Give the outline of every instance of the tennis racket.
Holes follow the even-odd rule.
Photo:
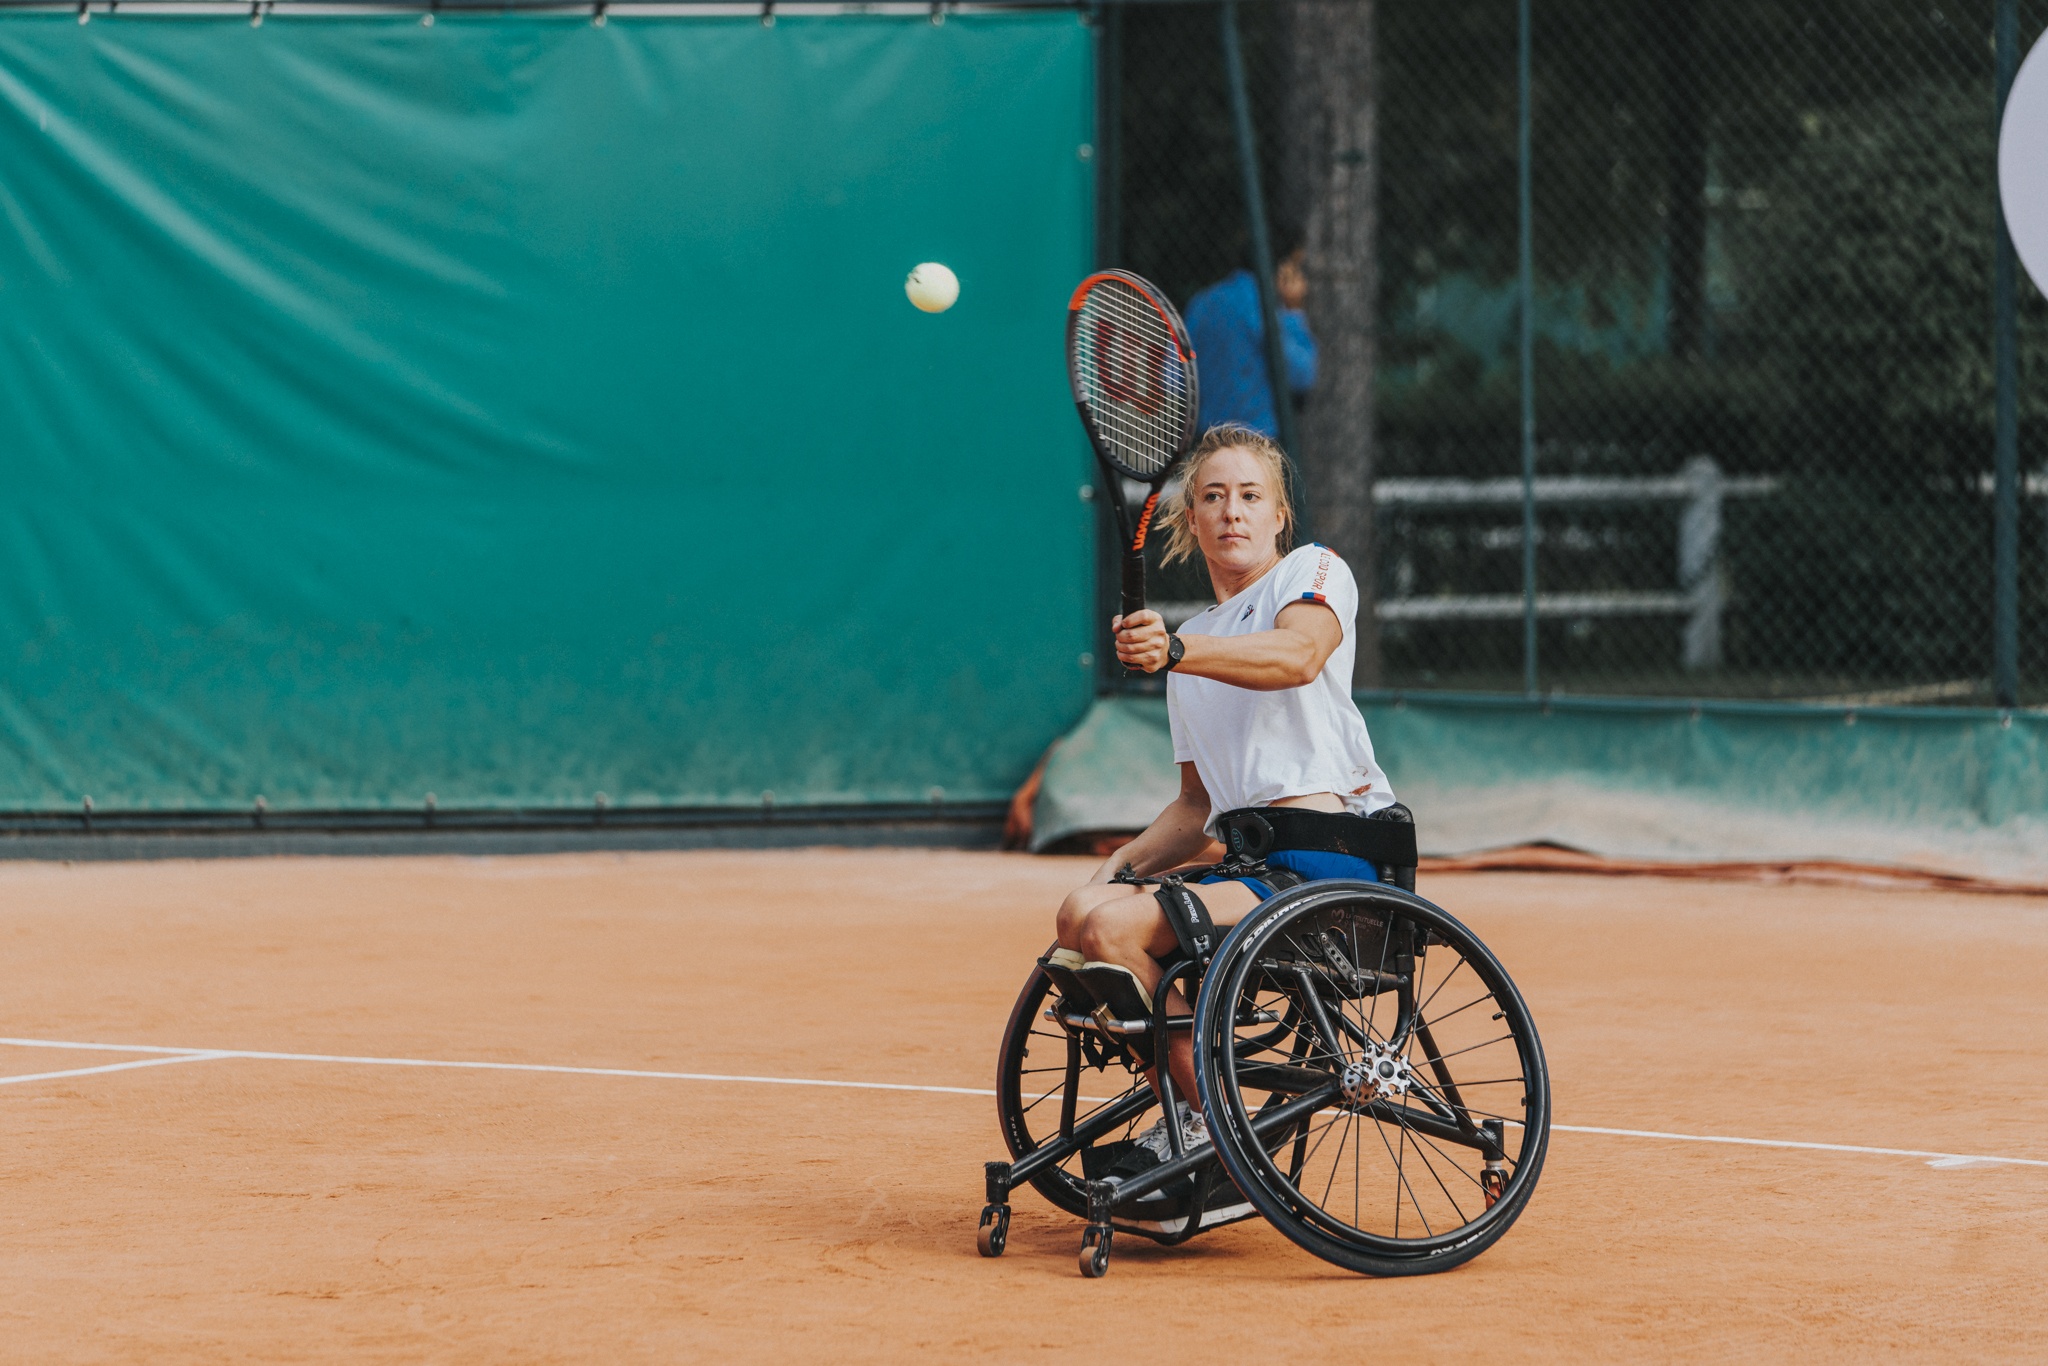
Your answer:
[[[1135,274],[1114,270],[1093,274],[1079,284],[1069,304],[1067,351],[1071,388],[1080,418],[1104,471],[1117,521],[1122,552],[1121,610],[1124,617],[1145,608],[1145,544],[1164,484],[1195,442],[1199,402],[1196,357],[1179,314],[1161,291]],[[1147,495],[1134,515],[1123,489],[1126,478],[1146,485]]]

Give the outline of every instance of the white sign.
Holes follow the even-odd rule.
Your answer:
[[[1999,189],[2007,225],[2019,258],[2037,288],[2048,294],[2048,43],[2037,43],[2021,65],[2007,101],[2000,130],[1998,154]]]

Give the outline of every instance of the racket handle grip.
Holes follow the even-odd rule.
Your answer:
[[[1145,608],[1145,562],[1142,552],[1134,553],[1126,551],[1122,561],[1121,613],[1126,617]]]

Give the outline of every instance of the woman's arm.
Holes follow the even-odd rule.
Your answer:
[[[1181,763],[1181,792],[1139,836],[1110,855],[1091,878],[1091,883],[1108,883],[1126,863],[1139,875],[1148,875],[1187,863],[1210,842],[1203,829],[1210,811],[1211,800],[1192,762]]]
[[[1342,641],[1342,627],[1334,611],[1322,603],[1297,601],[1278,612],[1275,630],[1234,637],[1191,635],[1183,637],[1184,655],[1175,672],[1214,679],[1251,690],[1271,691],[1304,686],[1315,679]],[[1168,633],[1158,613],[1146,609],[1117,624],[1116,637],[1118,659],[1128,666],[1153,673],[1166,666]]]

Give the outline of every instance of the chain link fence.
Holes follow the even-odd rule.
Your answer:
[[[1532,170],[1535,681],[1544,691],[1987,704],[1993,698],[1993,263],[1996,242],[1994,0],[1531,0],[1529,163]],[[1156,279],[1181,302],[1257,262],[1227,56],[1234,22],[1272,259],[1304,247],[1307,319],[1320,351],[1317,379],[1292,415],[1312,534],[1368,567],[1359,682],[1370,687],[1521,690],[1526,678],[1521,312],[1518,288],[1518,21],[1516,0],[1249,0],[1242,4],[1133,4],[1105,10],[1104,256]],[[2048,306],[2019,276],[2020,700],[2048,702]],[[1184,568],[1159,573],[1154,597],[1198,603],[1207,583]],[[2048,0],[2019,4],[2021,50],[2048,25]]]

